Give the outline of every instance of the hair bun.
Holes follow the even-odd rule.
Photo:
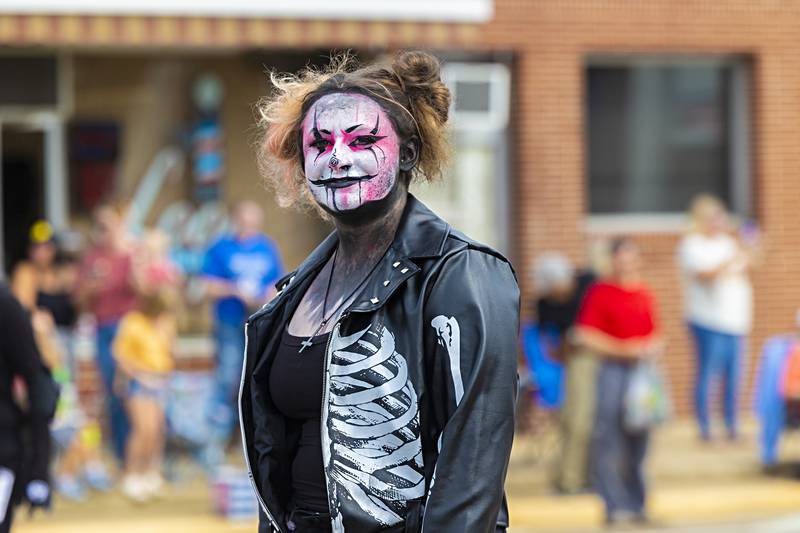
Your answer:
[[[421,51],[405,51],[397,54],[392,63],[392,69],[401,82],[404,91],[411,101],[415,103],[421,100],[432,108],[441,124],[447,122],[450,104],[450,92],[441,79],[441,68],[440,61],[432,54]]]
[[[404,51],[398,53],[395,57],[392,65],[395,72],[407,85],[415,87],[422,87],[440,81],[440,64],[438,59],[429,53],[420,51]]]

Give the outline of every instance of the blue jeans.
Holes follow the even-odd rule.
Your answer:
[[[695,411],[701,435],[704,439],[710,439],[709,397],[712,380],[721,379],[722,384],[724,420],[729,436],[735,437],[737,433],[737,412],[739,385],[741,370],[741,355],[745,339],[741,336],[725,333],[690,323],[689,326],[695,341],[697,356],[697,374],[695,392]]]
[[[113,322],[98,325],[96,335],[96,344],[97,350],[96,361],[106,393],[106,406],[111,434],[112,449],[117,459],[122,462],[125,456],[125,447],[130,429],[130,425],[122,398],[116,395],[113,387],[116,374],[116,362],[112,353],[112,344],[118,328],[118,322]]]
[[[625,430],[623,423],[624,411],[624,399],[632,371],[635,367],[629,363],[606,360],[601,363],[597,381],[597,400],[595,424],[592,441],[592,460],[596,486],[605,504],[607,520],[611,520],[623,513],[638,515],[644,514],[646,491],[643,468],[650,432],[631,433]]]
[[[225,443],[230,437],[231,432],[238,423],[238,395],[241,378],[245,344],[243,325],[218,323],[215,333],[217,356],[214,380],[208,413],[209,425],[212,439],[218,444]]]

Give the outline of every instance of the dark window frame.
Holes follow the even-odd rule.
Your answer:
[[[729,194],[724,195],[734,213],[742,217],[753,216],[752,172],[752,151],[751,128],[753,106],[751,101],[752,61],[745,55],[678,55],[620,54],[607,55],[593,54],[585,58],[582,72],[584,77],[584,127],[583,138],[585,154],[584,182],[586,186],[586,209],[590,226],[602,227],[635,219],[651,230],[660,226],[668,229],[681,227],[685,209],[631,209],[623,207],[619,209],[596,209],[592,196],[592,162],[590,96],[590,70],[594,68],[627,68],[632,70],[641,67],[705,67],[722,68],[727,74],[725,89],[729,94],[728,102],[722,106],[723,135],[727,144],[726,169],[722,176]],[[719,193],[725,190],[697,190],[692,193],[706,192]]]

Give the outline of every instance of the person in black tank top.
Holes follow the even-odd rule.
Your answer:
[[[260,507],[259,530],[286,533],[418,533],[422,530],[439,533],[494,533],[506,530],[508,522],[503,487],[511,447],[516,386],[519,291],[513,270],[503,255],[459,233],[416,200],[408,189],[413,178],[436,179],[448,155],[450,92],[441,78],[439,60],[428,53],[409,51],[373,65],[351,70],[348,56],[336,58],[329,70],[272,76],[276,91],[260,103],[260,162],[282,205],[312,202],[336,230],[291,274],[279,281],[277,296],[247,320],[247,348],[240,392],[240,413],[246,463]]]
[[[36,295],[36,304],[37,308],[49,311],[52,316],[56,326],[67,328],[74,326],[77,318],[77,313],[70,294],[66,292],[47,292],[40,289]]]
[[[75,324],[77,317],[77,310],[72,297],[77,265],[75,259],[59,249],[52,227],[45,221],[38,221],[31,228],[29,237],[30,241],[27,256],[16,265],[12,277],[11,288],[15,295],[29,312],[43,311],[50,315],[55,326],[62,328],[71,328]]]

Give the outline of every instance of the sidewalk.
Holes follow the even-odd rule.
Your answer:
[[[641,531],[679,531],[714,532],[725,529],[709,527],[714,525],[737,524],[745,525],[774,517],[800,512],[800,482],[774,480],[688,486],[673,486],[653,490],[651,501],[652,517],[662,526]],[[522,496],[511,497],[510,504],[512,526],[511,533],[578,532],[602,531],[602,506],[596,497],[587,495],[574,497]],[[800,532],[800,523],[796,523],[792,533]]]
[[[106,494],[94,494],[85,502],[73,503],[56,500],[53,512],[48,514],[38,514],[30,519],[24,509],[19,514],[12,533],[255,533],[257,529],[256,520],[229,521],[212,514],[212,495],[210,487],[202,476],[195,476],[182,482],[167,485],[163,499],[143,505],[130,502],[116,490]]]
[[[770,478],[762,475],[757,460],[754,423],[750,420],[743,426],[743,443],[703,445],[697,441],[692,424],[686,421],[677,421],[659,431],[655,436],[648,469],[651,481],[651,514],[663,527],[643,531],[677,533],[800,533],[800,479]],[[117,493],[94,496],[83,504],[68,504],[57,500],[53,514],[28,520],[23,511],[13,533],[231,533],[252,532],[256,530],[254,521],[228,522],[212,515],[210,489],[201,477],[169,487],[165,499],[147,506],[134,506]],[[590,495],[563,497],[549,493],[547,478],[548,466],[539,455],[542,450],[552,458],[558,449],[558,442],[554,435],[543,434],[536,438],[521,436],[516,439],[507,485],[512,523],[511,533],[588,533],[602,531],[602,507],[598,497]],[[800,462],[800,432],[787,438],[782,450],[782,458]]]
[[[654,437],[648,467],[650,483],[650,509],[653,519],[664,526],[657,531],[706,532],[771,531],[763,520],[800,513],[800,479],[764,477],[757,460],[756,427],[751,419],[744,424],[742,442],[705,444],[698,441],[691,421],[677,421],[660,430]],[[538,453],[537,444],[528,437],[522,436],[516,441],[507,483],[512,524],[511,533],[546,532],[585,532],[602,530],[602,506],[598,497],[592,495],[570,496],[556,496],[549,493],[546,467],[530,458]],[[794,434],[785,440],[781,456],[787,460],[800,461],[800,435]],[[774,531],[798,533],[800,529],[800,518],[794,516],[792,528]],[[741,524],[732,530],[730,524]]]

